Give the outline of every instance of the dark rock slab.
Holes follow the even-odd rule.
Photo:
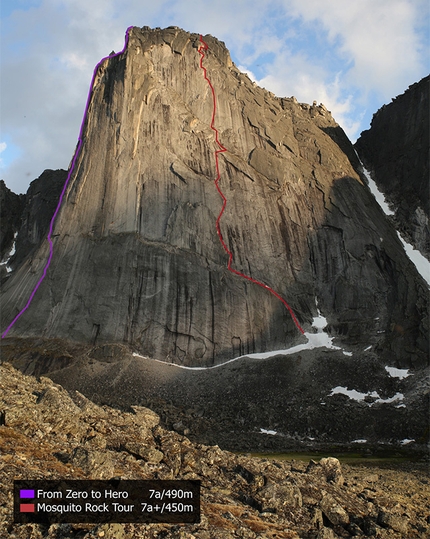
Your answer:
[[[2,260],[10,251],[12,247],[15,233],[17,232],[20,226],[21,219],[21,215],[25,202],[25,196],[15,194],[8,188],[3,180],[0,180],[0,217],[1,221],[0,238],[0,260]]]
[[[413,84],[403,93],[381,108],[373,117],[370,129],[363,132],[355,144],[357,150],[366,167],[371,171],[373,178],[395,211],[395,220],[405,237],[425,256],[430,260],[430,229],[429,225],[430,207],[430,195],[429,180],[430,176],[429,159],[430,138],[429,112],[430,108],[429,91],[430,77],[428,76],[417,83]]]

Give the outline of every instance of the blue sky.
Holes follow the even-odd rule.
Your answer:
[[[310,103],[314,100],[324,103],[353,141],[369,126],[372,115],[378,108],[429,73],[429,8],[427,0],[255,0],[182,1],[169,0],[1,0],[1,89],[0,176],[14,192],[25,192],[30,182],[48,168],[68,168],[74,150],[94,66],[103,57],[123,47],[125,30],[129,25],[159,27],[175,25],[196,33],[209,33],[225,42],[235,63],[260,85],[280,96],[295,96],[299,101]]]

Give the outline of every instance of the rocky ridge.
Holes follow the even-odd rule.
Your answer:
[[[271,349],[284,349],[302,338],[281,302],[265,290],[226,271],[227,257],[217,237],[215,222],[223,203],[214,186],[214,134],[210,127],[212,108],[210,90],[199,66],[199,36],[173,27],[162,30],[131,28],[127,51],[108,60],[98,71],[83,137],[83,145],[54,229],[54,255],[47,279],[42,284],[31,305],[11,331],[10,336],[63,338],[85,343],[124,342],[143,355],[188,366],[210,366],[239,355]],[[428,358],[428,289],[407,258],[393,228],[362,181],[352,146],[325,106],[300,104],[293,98],[278,98],[254,84],[232,64],[227,48],[212,36],[203,36],[209,47],[204,61],[217,95],[216,125],[227,151],[220,156],[222,187],[228,202],[221,224],[222,233],[234,257],[234,267],[275,289],[288,301],[306,330],[320,309],[328,321],[328,330],[340,340],[365,347],[374,340],[383,360],[395,361],[400,367],[410,363],[425,366]],[[6,327],[26,302],[47,260],[46,242],[12,272],[2,287],[2,325]]]
[[[219,447],[192,443],[187,437],[162,428],[158,415],[142,406],[134,406],[127,412],[95,404],[76,391],[69,393],[49,379],[25,376],[6,363],[0,366],[0,534],[11,539],[78,538],[132,539],[136,538],[203,539],[243,538],[252,539],[331,539],[353,537],[371,537],[383,539],[425,539],[430,531],[430,499],[428,467],[425,463],[408,463],[397,469],[342,466],[336,458],[323,458],[319,462],[281,461],[254,458],[222,451]],[[57,524],[49,527],[35,524],[15,525],[12,521],[12,485],[14,479],[86,478],[107,480],[113,477],[128,479],[200,479],[202,483],[201,523],[191,525],[152,524],[148,525],[118,524],[80,525]]]

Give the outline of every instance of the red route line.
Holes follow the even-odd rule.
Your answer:
[[[207,70],[203,65],[203,60],[205,57],[205,51],[209,49],[208,45],[203,39],[202,35],[200,35],[201,46],[199,46],[198,51],[200,55],[200,67],[204,73],[204,77],[211,89],[213,101],[213,108],[210,126],[215,134],[215,140],[218,147],[214,152],[217,175],[214,184],[223,201],[222,208],[216,221],[216,230],[223,247],[228,256],[228,260],[227,269],[231,272],[266,289],[282,302],[290,314],[295,324],[301,333],[304,334],[304,331],[300,325],[292,309],[289,305],[277,292],[267,285],[231,267],[233,260],[233,255],[226,244],[221,233],[220,224],[221,219],[227,204],[227,200],[219,185],[220,177],[219,163],[218,154],[228,151],[219,141],[219,134],[217,129],[214,125],[216,110],[216,99],[214,87],[207,75]]]

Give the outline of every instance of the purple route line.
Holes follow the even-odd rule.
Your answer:
[[[49,256],[43,271],[42,275],[31,293],[25,306],[15,317],[1,336],[2,339],[6,337],[8,333],[17,321],[29,307],[38,289],[45,278],[53,256],[53,244],[51,239],[54,223],[61,206],[69,181],[74,170],[76,161],[79,155],[82,145],[82,140],[84,127],[91,99],[94,82],[99,68],[105,60],[118,56],[124,53],[127,47],[129,39],[129,30],[134,27],[131,26],[126,29],[124,48],[119,52],[102,58],[95,67],[91,81],[78,139],[78,143],[75,151],[69,172],[61,193],[59,199],[56,209],[51,220],[47,239],[49,243]]]

